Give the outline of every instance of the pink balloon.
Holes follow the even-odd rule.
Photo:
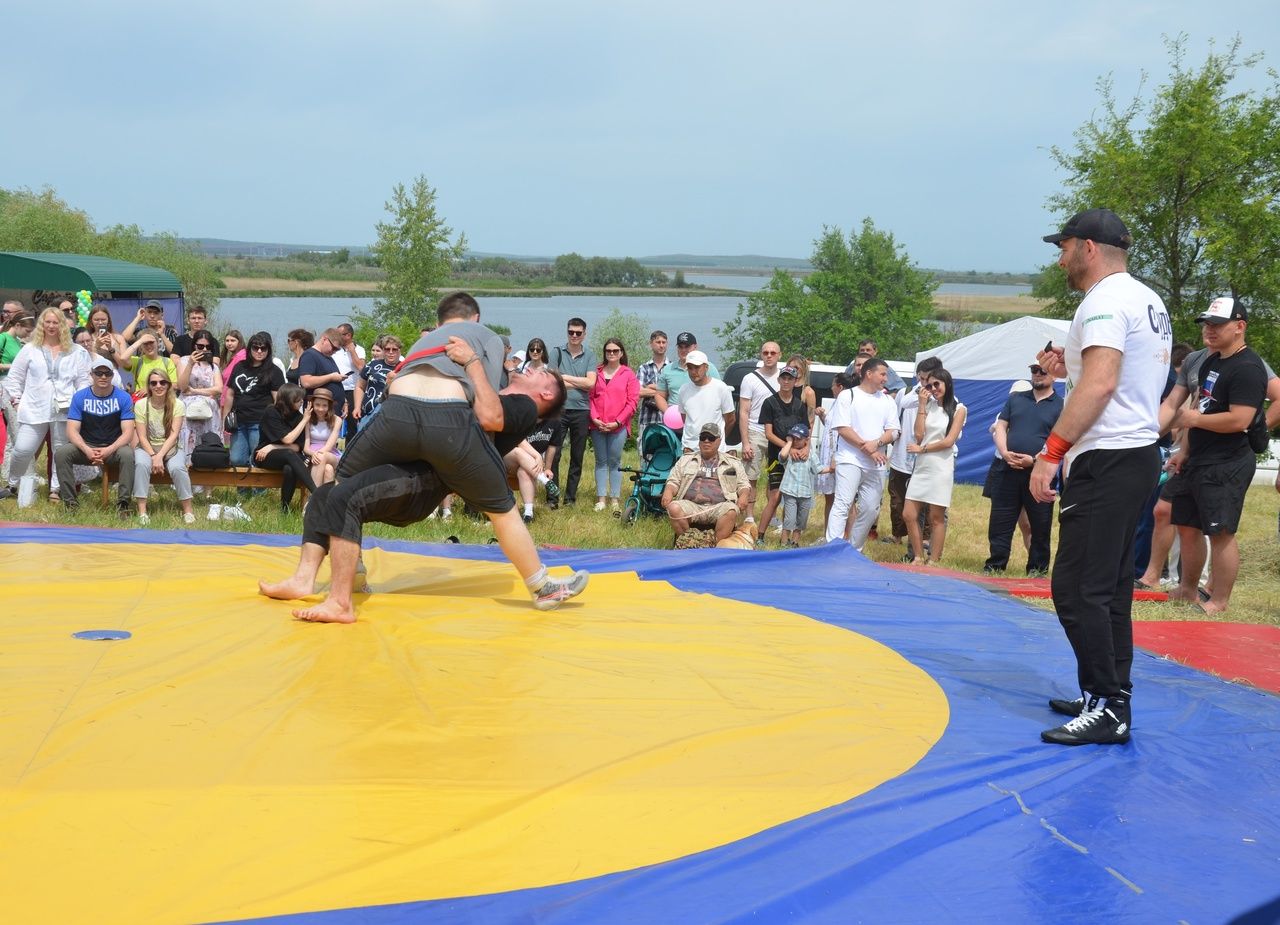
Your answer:
[[[683,429],[683,421],[680,408],[677,404],[670,404],[664,413],[663,422],[666,426],[674,430],[679,431]]]

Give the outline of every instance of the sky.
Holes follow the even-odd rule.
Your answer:
[[[1054,259],[1040,237],[1062,222],[1044,204],[1065,179],[1049,155],[1099,108],[1098,79],[1109,75],[1121,99],[1161,84],[1170,70],[1164,37],[1186,33],[1190,65],[1240,35],[1245,53],[1262,52],[1267,66],[1280,67],[1280,19],[1273,0],[1036,3],[1020,2],[755,2],[411,0],[222,2],[215,4],[47,2],[9,5],[3,16],[7,66],[0,83],[0,188],[51,188],[102,227],[121,222],[186,236],[319,245],[368,245],[394,185],[425,175],[445,219],[477,251],[534,255],[760,254],[806,258],[825,225],[853,229],[868,216],[922,267],[1027,272]],[[1263,66],[1243,74],[1240,87],[1261,89],[1270,81]]]

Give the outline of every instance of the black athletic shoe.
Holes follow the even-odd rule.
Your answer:
[[[534,520],[534,515],[530,513],[522,515],[523,521],[526,525],[531,524]]]
[[[1053,698],[1048,701],[1049,706],[1052,711],[1059,714],[1071,717],[1078,717],[1084,711],[1085,701],[1083,697],[1079,697],[1071,700]]]
[[[0,487],[0,500],[7,500],[15,496],[15,492],[7,486]]]
[[[1092,698],[1080,715],[1059,727],[1043,731],[1041,737],[1043,742],[1071,746],[1090,744],[1124,744],[1130,740],[1130,716],[1127,702],[1100,701],[1096,698]]]
[[[559,487],[554,480],[549,480],[545,486],[545,495],[549,506],[553,509],[557,508],[560,502],[561,494]]]

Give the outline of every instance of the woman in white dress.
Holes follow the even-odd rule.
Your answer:
[[[908,444],[907,451],[916,455],[914,469],[906,491],[903,511],[915,564],[938,565],[942,556],[946,532],[946,512],[950,505],[953,485],[955,460],[954,447],[961,434],[967,413],[965,406],[956,401],[952,377],[944,368],[931,374],[927,387],[928,397],[922,397],[914,422],[914,442]],[[928,506],[931,535],[930,552],[925,560],[919,516],[922,505]]]

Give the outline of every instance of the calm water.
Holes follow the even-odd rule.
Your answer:
[[[565,342],[564,328],[569,317],[582,317],[590,328],[605,318],[614,309],[646,318],[648,327],[665,330],[671,338],[683,330],[697,334],[700,345],[717,365],[728,364],[713,329],[732,321],[744,297],[730,296],[685,297],[673,296],[640,296],[630,297],[577,295],[542,297],[489,297],[480,299],[484,320],[510,327],[513,343],[522,348],[533,336],[541,337],[552,347]],[[280,354],[284,351],[286,332],[299,326],[316,332],[350,319],[353,310],[370,311],[373,298],[272,297],[268,298],[228,298],[220,302],[212,326],[217,332],[236,327],[247,336],[262,329],[271,334]],[[765,284],[769,277],[688,275],[689,281],[718,286],[757,290]],[[1018,295],[1029,287],[947,284],[938,290],[945,293],[983,295]]]

